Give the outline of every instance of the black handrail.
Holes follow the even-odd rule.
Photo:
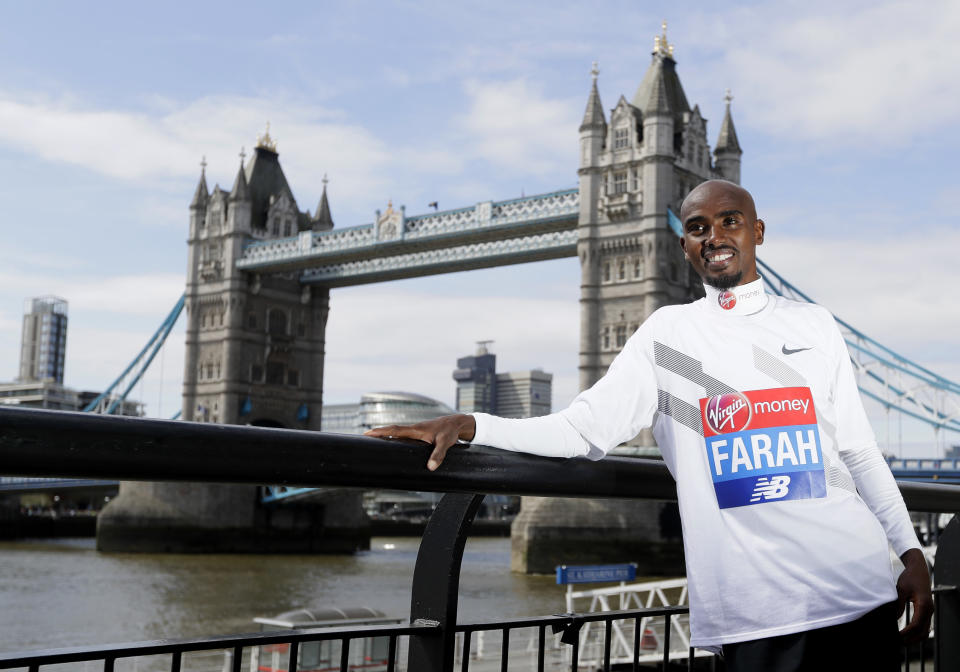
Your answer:
[[[419,441],[397,441],[296,430],[208,424],[27,409],[0,409],[0,464],[5,475],[45,477],[50,476],[131,480],[389,488],[422,491],[576,497],[632,498],[676,500],[675,484],[662,460],[616,457],[601,460],[544,458],[478,446],[452,450],[438,472],[427,472],[425,464],[431,448]],[[960,511],[960,486],[902,481],[898,484],[908,506],[913,511]]]

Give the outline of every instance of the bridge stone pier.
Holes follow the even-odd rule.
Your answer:
[[[317,213],[300,212],[280,167],[276,146],[267,134],[260,138],[251,161],[241,166],[231,191],[208,190],[203,172],[191,205],[186,305],[188,318],[182,418],[188,421],[319,429],[323,376],[324,338],[331,288],[442,273],[577,256],[581,267],[580,385],[583,390],[599,380],[633,331],[658,307],[695,299],[703,289],[685,261],[670,224],[670,211],[678,213],[683,196],[703,180],[720,177],[739,183],[741,152],[731,115],[729,95],[717,142],[711,150],[700,107],[688,103],[665,32],[656,37],[649,66],[631,100],[622,95],[608,116],[599,97],[596,66],[579,133],[578,188],[412,216],[391,204],[370,224],[334,230],[325,187]],[[681,574],[682,554],[676,506],[648,501],[526,499],[513,526],[513,569],[528,572],[552,572],[556,564],[601,561],[634,561],[644,574]],[[248,489],[124,484],[118,499],[104,512],[99,533],[103,547],[120,548],[145,525],[155,538],[202,539],[206,529],[257,530],[267,535],[280,527]],[[326,510],[318,530],[339,530],[327,537],[330,548],[341,548],[342,539],[361,539],[365,523],[344,494]],[[652,435],[646,431],[618,450],[632,455],[656,452]]]

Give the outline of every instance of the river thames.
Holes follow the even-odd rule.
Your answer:
[[[370,551],[352,555],[230,555],[103,554],[95,551],[93,539],[67,539],[0,543],[0,651],[7,652],[80,645],[249,632],[260,629],[251,619],[305,606],[370,606],[403,620],[409,616],[410,589],[419,538],[373,538]],[[467,542],[461,575],[460,622],[564,612],[564,587],[556,585],[553,576],[530,576],[512,573],[509,568],[510,540],[505,538],[476,538]]]

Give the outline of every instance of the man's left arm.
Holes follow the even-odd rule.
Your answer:
[[[834,397],[837,414],[837,443],[840,456],[850,473],[862,498],[880,522],[892,547],[906,567],[897,580],[898,603],[901,613],[907,602],[913,603],[913,616],[901,633],[905,643],[910,644],[920,642],[927,636],[933,612],[933,601],[927,564],[899,489],[888,466],[875,442],[857,387],[849,354],[838,327],[834,324],[834,343],[837,362]]]

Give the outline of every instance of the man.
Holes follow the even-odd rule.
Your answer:
[[[598,457],[650,426],[676,484],[683,527],[694,646],[723,650],[728,670],[899,670],[900,639],[912,644],[926,637],[933,608],[928,571],[900,493],[877,447],[860,400],[847,350],[833,317],[821,307],[766,295],[756,267],[755,247],[763,243],[765,227],[748,192],[734,183],[716,180],[701,184],[685,198],[680,212],[683,254],[704,282],[706,297],[691,304],[658,309],[633,335],[601,379],[563,411],[540,418],[509,420],[482,414],[449,416],[407,427],[394,426],[370,430],[370,436],[416,438],[435,444],[427,466],[434,471],[457,440],[543,455]],[[898,637],[895,621],[907,600],[914,604],[914,616]],[[888,540],[906,567],[896,581],[890,567]]]

